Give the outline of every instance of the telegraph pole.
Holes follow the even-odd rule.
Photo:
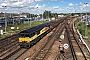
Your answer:
[[[6,32],[7,23],[6,16],[6,12],[4,12],[5,24],[5,34]],[[1,6],[5,8],[8,6]]]
[[[85,23],[86,27],[85,32],[85,38],[87,34],[87,4],[89,3],[84,3],[86,6],[86,19]]]

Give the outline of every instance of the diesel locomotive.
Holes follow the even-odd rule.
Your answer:
[[[20,47],[30,47],[35,44],[43,37],[50,31],[52,27],[50,22],[46,23],[45,23],[38,26],[33,27],[29,29],[25,30],[21,32],[20,31],[19,38],[19,43]]]

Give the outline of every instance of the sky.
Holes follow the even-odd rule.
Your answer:
[[[0,0],[0,12],[16,13],[18,13],[22,12],[29,13],[27,12],[34,14],[40,14],[44,12],[45,10],[50,11],[53,13],[74,13],[81,12],[79,13],[84,12],[90,12],[90,0]],[[88,4],[85,4],[86,3]]]

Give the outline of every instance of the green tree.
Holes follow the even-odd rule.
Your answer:
[[[55,14],[55,18],[58,18],[58,14],[56,12]]]
[[[46,18],[50,17],[49,18],[52,16],[51,15],[51,11],[47,11],[45,10],[44,14],[43,12],[43,17]]]

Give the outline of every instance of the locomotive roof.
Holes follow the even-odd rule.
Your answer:
[[[38,26],[33,27],[26,30],[19,32],[22,33],[31,33],[41,29],[46,26],[51,25],[50,21],[49,23],[45,23]]]

